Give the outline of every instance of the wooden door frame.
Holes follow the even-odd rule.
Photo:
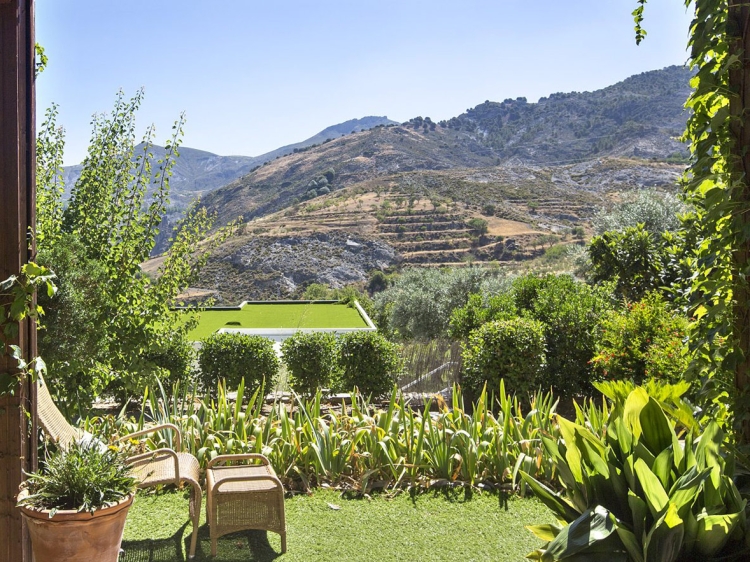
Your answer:
[[[34,257],[33,241],[28,237],[29,229],[35,222],[35,75],[34,0],[0,0],[0,281],[19,273],[22,265]],[[15,508],[15,498],[25,470],[33,470],[36,466],[36,437],[35,426],[36,408],[34,386],[28,381],[18,384],[14,394],[0,396],[0,562],[30,562],[31,556],[30,547],[19,510]],[[32,321],[22,321],[15,344],[20,346],[26,358],[36,357],[36,329]],[[0,372],[16,372],[16,367],[13,360],[0,350]]]

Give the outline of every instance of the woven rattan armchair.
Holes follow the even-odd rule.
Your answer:
[[[142,436],[161,430],[172,430],[176,450],[164,448],[134,456],[127,459],[140,488],[146,488],[161,485],[173,484],[178,486],[183,483],[190,485],[192,490],[189,505],[189,511],[193,529],[189,553],[189,557],[194,557],[197,544],[202,492],[199,482],[199,462],[192,454],[181,452],[181,436],[178,428],[170,423],[156,426],[122,437],[120,441]],[[93,437],[70,425],[56,406],[43,380],[40,376],[37,385],[37,410],[39,423],[50,439],[63,449],[77,441],[94,439]]]
[[[217,555],[217,540],[220,536],[241,530],[252,529],[271,531],[279,534],[281,539],[281,551],[285,554],[287,547],[284,502],[284,488],[271,466],[268,458],[261,454],[247,453],[246,454],[220,455],[209,461],[206,474],[207,506],[207,518],[210,529],[211,549],[212,557]],[[261,464],[231,464],[248,460],[259,461]]]

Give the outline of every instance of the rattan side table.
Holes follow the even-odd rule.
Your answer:
[[[212,557],[217,555],[217,539],[226,534],[242,530],[254,529],[276,532],[281,536],[281,551],[286,553],[286,534],[284,504],[284,488],[266,457],[259,454],[219,455],[208,463],[206,476],[208,524],[210,528],[211,550]],[[260,461],[261,464],[232,464],[248,460]]]

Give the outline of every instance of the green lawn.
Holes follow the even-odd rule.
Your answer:
[[[278,303],[276,304],[248,304],[239,310],[208,310],[201,312],[198,326],[190,332],[189,337],[194,340],[202,339],[224,327],[239,328],[366,328],[367,326],[357,310],[344,304],[322,303]],[[240,324],[227,325],[231,322]]]
[[[520,562],[526,554],[541,544],[523,525],[555,522],[551,512],[536,500],[511,497],[505,501],[501,495],[475,492],[469,500],[462,491],[424,493],[412,498],[405,492],[392,499],[382,495],[368,499],[344,499],[339,492],[319,490],[312,496],[296,496],[285,500],[288,552],[280,556],[280,540],[277,534],[257,531],[239,532],[219,539],[217,561],[269,561],[277,559],[282,562],[381,561],[473,561]],[[191,529],[188,523],[188,499],[181,491],[157,495],[139,494],[128,516],[123,544],[123,562],[185,561]],[[196,561],[210,560],[210,543],[204,508]]]

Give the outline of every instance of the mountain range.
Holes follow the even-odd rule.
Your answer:
[[[686,162],[687,148],[678,140],[689,114],[682,108],[690,90],[691,71],[682,67],[670,67],[634,76],[596,92],[555,93],[532,104],[523,98],[498,102],[487,101],[454,118],[438,122],[420,116],[398,124],[383,118],[365,118],[330,127],[303,143],[283,147],[264,155],[265,161],[211,155],[196,161],[207,164],[183,166],[172,188],[185,193],[180,184],[203,194],[201,204],[217,214],[219,226],[243,215],[244,226],[215,253],[197,285],[228,303],[243,298],[293,297],[314,281],[336,286],[366,279],[369,270],[414,265],[440,265],[481,262],[516,263],[541,255],[552,245],[578,242],[589,233],[590,219],[598,210],[617,201],[629,190],[647,187],[672,189]],[[216,158],[237,158],[225,173]],[[218,184],[236,174],[227,184],[212,190],[206,177]],[[144,267],[156,270],[159,259]],[[488,223],[476,229],[477,221]]]
[[[170,180],[172,205],[179,209],[185,207],[193,200],[210,191],[226,185],[232,181],[247,174],[264,163],[274,159],[339,137],[343,135],[368,129],[376,126],[396,123],[385,117],[369,116],[358,119],[354,119],[328,127],[306,140],[278,148],[258,156],[222,156],[202,150],[182,146]],[[64,180],[68,193],[80,175],[81,165],[65,166],[63,172]],[[151,149],[155,161],[164,157],[165,149],[158,145],[153,145]]]

